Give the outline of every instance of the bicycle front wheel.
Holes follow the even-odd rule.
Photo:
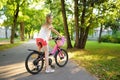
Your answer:
[[[44,64],[44,60],[42,59],[40,59],[40,54],[38,53],[33,51],[33,52],[29,54],[25,61],[25,66],[28,72],[32,74],[36,74],[40,72],[42,69]]]
[[[61,49],[58,51],[57,52],[55,56],[55,60],[56,64],[60,67],[63,67],[67,64],[68,60],[68,54],[66,50],[62,49]]]

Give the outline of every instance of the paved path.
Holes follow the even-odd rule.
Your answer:
[[[35,42],[36,41],[32,40],[27,43],[23,44],[20,46],[6,50],[2,51],[0,51],[0,80],[97,80],[94,76],[87,72],[84,68],[80,67],[77,66],[74,62],[69,60],[68,64],[65,67],[61,68],[56,66],[55,71],[54,73],[46,74],[43,69],[43,71],[36,75],[32,75],[27,72],[25,68],[24,63],[25,59],[29,53],[30,52],[26,50],[29,49],[36,49]]]

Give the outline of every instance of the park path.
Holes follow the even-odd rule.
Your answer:
[[[29,53],[30,52],[26,50],[29,49],[36,49],[35,42],[35,40],[30,40],[30,41],[17,47],[6,50],[0,51],[0,80],[99,80],[94,76],[92,75],[88,72],[82,67],[77,67],[79,66],[72,61],[70,59],[68,63],[65,67],[61,68],[56,66],[55,71],[54,73],[46,74],[43,68],[43,71],[36,75],[32,75],[27,72],[25,68],[24,63],[25,59]]]

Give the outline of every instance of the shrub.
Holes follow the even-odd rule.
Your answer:
[[[116,43],[120,43],[120,37],[119,36],[111,35],[105,35],[101,37],[101,41],[103,42],[107,42]]]
[[[110,42],[110,35],[105,35],[101,37],[101,41],[104,42]]]
[[[117,41],[116,37],[112,36],[110,36],[110,42],[115,43],[117,43]]]

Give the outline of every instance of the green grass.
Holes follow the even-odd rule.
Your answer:
[[[9,39],[0,39],[0,44],[1,42],[0,46],[0,50],[5,50],[11,48],[12,48],[21,44],[27,41],[28,40],[24,41],[20,41],[20,39],[15,39],[15,43],[14,44],[10,44]]]
[[[9,41],[9,39],[4,38],[0,38],[0,42],[5,41]]]
[[[71,52],[70,55],[75,54],[72,56],[72,60],[76,61],[76,63],[77,63],[81,66],[85,67],[89,72],[93,74],[99,78],[99,80],[120,80],[120,44],[104,43],[99,44],[98,42],[90,41],[88,41],[86,45],[86,50],[78,50],[72,49],[74,50],[68,50]]]

